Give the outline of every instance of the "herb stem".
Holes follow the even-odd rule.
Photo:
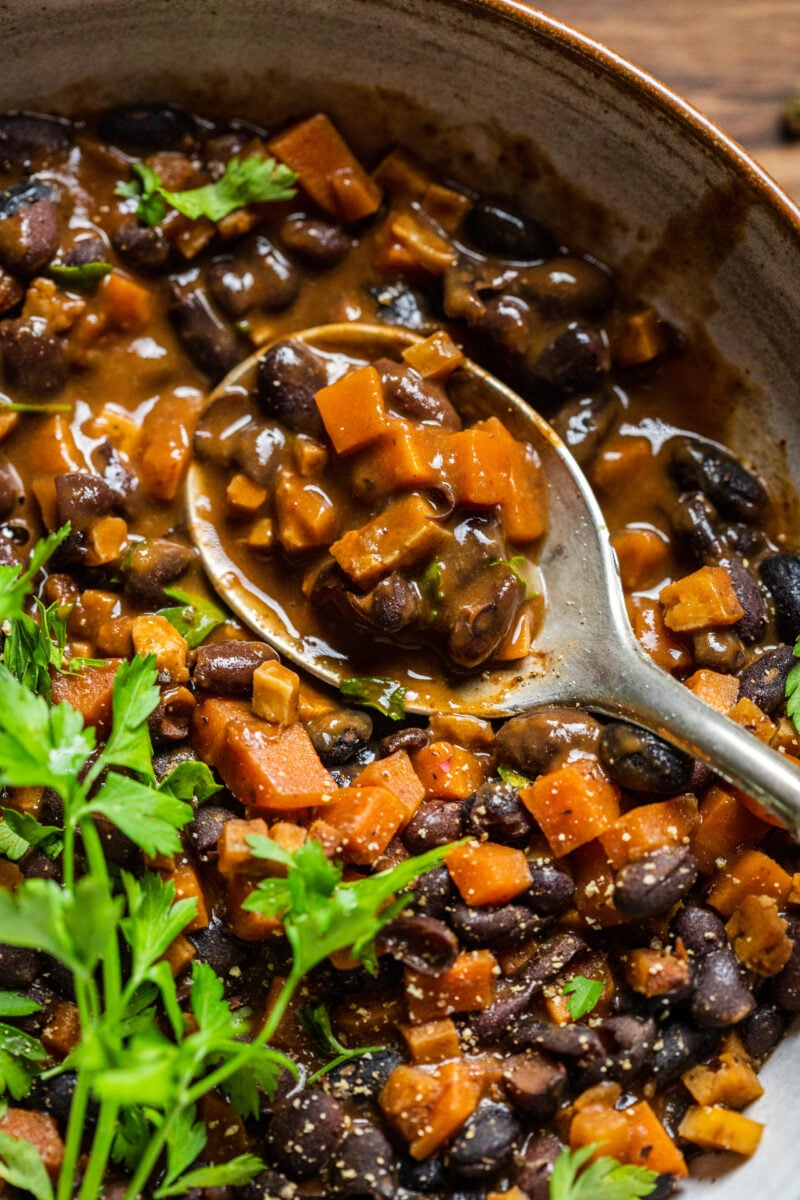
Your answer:
[[[79,1071],[70,1109],[64,1156],[58,1179],[57,1200],[72,1200],[74,1189],[74,1179],[82,1142],[89,1097],[89,1082],[85,1072]]]
[[[116,1102],[102,1101],[97,1126],[87,1166],[87,1170],[82,1182],[78,1200],[95,1200],[101,1189],[117,1125],[119,1106]]]
[[[121,967],[118,941],[116,932],[111,932],[102,961],[104,996],[104,1006],[107,1010],[114,1008],[119,1004],[121,991]],[[105,885],[110,896],[112,890],[106,861],[99,834],[91,817],[87,817],[79,823],[91,874]]]
[[[152,1137],[140,1160],[137,1168],[122,1200],[135,1200],[141,1193],[150,1176],[167,1141],[173,1126],[185,1110],[186,1104],[176,1104],[172,1111]]]

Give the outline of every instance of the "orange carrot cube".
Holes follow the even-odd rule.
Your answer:
[[[693,666],[693,658],[681,640],[672,634],[665,624],[662,609],[658,602],[647,596],[636,596],[626,599],[626,607],[634,634],[642,647],[657,665],[675,675],[681,675]]]
[[[485,766],[475,754],[447,741],[437,741],[415,752],[411,757],[412,764],[425,790],[426,797],[431,798],[459,800],[466,799],[485,781]]]
[[[420,1065],[437,1063],[450,1059],[457,1058],[460,1054],[460,1046],[457,1029],[451,1018],[445,1018],[416,1025],[401,1025],[400,1030],[406,1042],[413,1062]]]
[[[734,625],[745,613],[733,585],[730,574],[725,567],[704,566],[691,574],[664,587],[660,594],[660,600],[664,608],[664,620],[667,627],[675,632],[686,633],[700,632],[710,628]]]
[[[272,810],[286,810],[327,804],[338,792],[335,782],[322,764],[303,725],[275,726],[254,720],[250,722],[235,722],[227,727],[223,744],[215,764],[223,780],[240,802],[257,809]]]
[[[372,366],[366,366],[349,372],[333,383],[321,389],[316,395],[316,403],[326,430],[337,453],[343,455],[350,454],[368,445],[388,430],[389,422],[384,405],[383,388],[378,371]]]
[[[289,470],[281,470],[275,491],[275,506],[277,521],[277,537],[286,553],[301,553],[327,546],[336,535],[337,527],[336,511],[330,498],[320,486]]]
[[[681,1178],[688,1177],[688,1171],[684,1157],[673,1141],[649,1104],[645,1101],[639,1101],[625,1110],[630,1129],[630,1140],[624,1161],[632,1165],[642,1166],[659,1174],[668,1174]]]
[[[449,971],[435,976],[420,973],[410,968],[405,968],[405,996],[410,1020],[415,1024],[443,1018],[455,1013],[476,1011],[488,1008],[493,999],[495,978],[499,970],[494,955],[488,950],[461,952]]]
[[[349,861],[360,864],[371,864],[382,854],[403,823],[407,810],[402,800],[385,786],[352,786],[338,789],[331,802],[326,805],[323,815],[325,822],[340,832],[345,856]]]
[[[701,669],[694,672],[685,682],[685,686],[702,700],[718,711],[726,713],[733,707],[737,700],[740,684],[737,676],[725,674],[707,669]]]
[[[747,809],[734,793],[718,785],[712,785],[704,794],[699,807],[699,822],[691,837],[691,848],[702,872],[709,873],[717,866],[722,866],[733,856],[747,847],[751,847],[763,838],[767,832],[766,825]]]
[[[536,820],[556,857],[565,855],[605,833],[619,817],[619,789],[596,773],[595,765],[586,760],[570,764],[542,775],[519,793],[520,799]]]
[[[785,903],[792,888],[792,878],[777,862],[760,851],[751,849],[744,852],[719,874],[708,895],[708,903],[724,916],[729,917],[746,896],[771,896],[781,904]]]
[[[650,804],[639,806],[622,815],[599,839],[614,868],[618,869],[627,863],[642,858],[663,846],[678,846],[686,843],[698,823],[698,803],[694,795],[689,794]]]
[[[439,330],[423,341],[412,344],[402,352],[402,358],[424,378],[438,380],[446,379],[454,370],[465,362],[464,352],[452,340],[447,332]]]
[[[389,1122],[408,1144],[411,1156],[418,1160],[425,1158],[449,1140],[476,1108],[481,1098],[482,1088],[480,1080],[476,1079],[467,1063],[462,1060],[428,1070],[415,1066],[401,1065],[395,1068],[379,1096],[379,1104]]]
[[[417,810],[425,797],[425,789],[416,772],[406,751],[402,749],[383,759],[376,760],[364,767],[354,781],[355,786],[381,786],[389,789],[403,804],[405,812],[403,824],[407,823]]]
[[[389,504],[383,512],[358,529],[348,531],[329,547],[332,556],[347,574],[363,587],[369,587],[393,570],[407,568],[430,558],[446,534],[437,519],[437,512],[430,502],[417,495],[401,496]]]
[[[526,889],[531,884],[531,875],[528,862],[522,850],[490,842],[471,842],[456,847],[447,854],[445,861],[450,875],[466,903],[475,906],[506,904]]]
[[[300,184],[322,209],[340,220],[348,222],[359,220],[377,211],[382,199],[381,190],[364,170],[328,117],[322,113],[317,114],[292,126],[270,139],[268,150],[298,174]]]
[[[654,529],[626,528],[613,535],[611,541],[618,560],[623,587],[628,590],[637,590],[652,587],[666,576],[669,557],[669,543],[665,536]]]

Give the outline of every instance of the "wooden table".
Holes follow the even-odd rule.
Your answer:
[[[761,163],[796,201],[800,201],[800,142],[782,142],[779,130],[781,108],[786,97],[800,82],[800,0],[549,0],[539,0],[541,8],[615,50],[671,87],[736,139]]]

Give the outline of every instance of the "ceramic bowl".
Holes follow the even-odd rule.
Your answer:
[[[322,106],[338,120],[356,149],[365,154],[399,139],[459,180],[525,203],[570,244],[597,254],[682,330],[703,330],[747,382],[748,402],[738,405],[728,435],[774,483],[788,476],[800,483],[800,411],[796,365],[800,334],[800,212],[736,144],[668,90],[606,49],[514,0],[119,0],[0,0],[0,108],[81,110],[112,102],[164,99],[268,120],[269,124]],[[762,1072],[767,1095],[748,1112],[767,1123],[760,1153],[716,1183],[692,1181],[685,1194],[722,1200],[748,1200],[756,1192],[788,1200],[799,1193],[800,1153],[795,1114],[798,1046],[789,1039]]]

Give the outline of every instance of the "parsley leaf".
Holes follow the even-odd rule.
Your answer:
[[[64,844],[60,827],[40,824],[31,814],[11,809],[2,809],[3,820],[0,824],[0,854],[12,861],[18,861],[31,847],[37,847],[51,859],[58,858]]]
[[[340,1042],[333,1032],[328,1009],[324,1003],[320,1002],[307,1005],[296,1014],[297,1021],[310,1035],[323,1052],[332,1056],[329,1062],[306,1079],[306,1086],[311,1086],[320,1078],[334,1068],[359,1056],[382,1051],[385,1047],[378,1045],[349,1049]]]
[[[181,841],[178,831],[191,820],[194,814],[192,807],[168,793],[143,784],[114,772],[110,771],[97,795],[88,802],[84,811],[103,815],[144,851],[149,856],[178,854],[181,848]]]
[[[13,1098],[17,1100],[21,1099],[29,1093],[34,1076],[39,1072],[38,1064],[46,1060],[48,1056],[40,1041],[22,1030],[0,1021],[0,1089],[9,1091]]]
[[[4,665],[0,665],[0,783],[16,787],[33,786],[52,787],[66,802],[73,794],[77,776],[94,748],[95,736],[93,728],[84,728],[83,717],[65,702],[52,708],[44,698],[35,694],[15,679]]]
[[[200,645],[210,633],[227,619],[225,612],[212,602],[201,597],[188,594],[176,588],[164,588],[165,594],[179,602],[179,606],[160,609],[158,615],[165,617],[186,640],[192,650]]]
[[[575,975],[562,989],[562,994],[568,997],[567,1007],[572,1020],[576,1021],[586,1015],[594,1009],[599,1000],[604,988],[603,981],[590,979],[582,975]]]
[[[786,710],[796,729],[800,732],[800,637],[798,637],[793,651],[796,661],[789,671],[786,679],[785,686]]]
[[[159,784],[159,790],[170,794],[181,800],[189,801],[195,798],[200,805],[215,794],[222,790],[222,785],[217,783],[209,767],[202,761],[185,761],[178,764]]]
[[[33,580],[40,570],[72,530],[68,522],[57,531],[38,541],[32,552],[27,569],[10,565],[0,565],[0,622],[22,615],[24,602],[31,590]]]
[[[50,698],[50,666],[61,669],[64,659],[66,640],[66,616],[60,612],[56,603],[46,607],[37,599],[39,621],[23,613],[16,617],[11,623],[11,630],[6,639],[2,660],[17,680],[41,695]]]
[[[0,941],[49,953],[81,979],[90,979],[105,951],[111,937],[116,936],[122,901],[112,898],[101,884],[88,874],[79,880],[72,891],[63,890],[54,880],[25,879],[14,892],[0,888]]]
[[[120,921],[121,930],[132,952],[131,974],[134,988],[147,978],[150,967],[163,955],[170,944],[193,918],[197,902],[191,897],[175,902],[175,886],[171,880],[165,881],[154,872],[146,872],[138,879],[124,871],[121,877],[127,900],[127,916]]]
[[[582,1170],[590,1156],[600,1148],[600,1144],[594,1143],[572,1152],[564,1148],[556,1160],[550,1182],[550,1200],[642,1200],[656,1189],[657,1173],[638,1166],[622,1165],[611,1157],[600,1157]]]
[[[51,264],[46,273],[60,286],[71,291],[81,292],[90,290],[97,282],[112,272],[113,268],[112,264],[101,261],[95,261],[75,265]]]
[[[523,774],[505,766],[500,765],[497,769],[497,773],[500,779],[504,782],[515,788],[521,788],[531,784],[531,779]]]
[[[342,679],[338,687],[342,694],[368,707],[372,707],[394,720],[401,720],[405,715],[405,688],[391,679],[379,677],[353,677]]]
[[[18,993],[9,991],[0,991],[0,1016],[7,1017],[23,1017],[41,1011],[42,1007],[39,1003]]]
[[[160,693],[156,680],[155,658],[151,655],[145,658],[138,656],[120,665],[115,676],[112,701],[113,721],[111,733],[102,752],[103,764],[126,768],[149,780],[153,780],[152,748],[147,719],[159,703]]]
[[[122,1164],[128,1171],[133,1171],[142,1157],[150,1138],[151,1130],[144,1112],[141,1107],[135,1105],[122,1109],[111,1152],[112,1161]]]
[[[50,1180],[38,1150],[27,1140],[15,1138],[4,1132],[0,1132],[0,1177],[13,1186],[29,1192],[38,1200],[52,1200],[53,1192]]]
[[[166,212],[166,206],[160,194],[161,181],[157,172],[142,162],[136,162],[131,165],[136,179],[118,185],[114,193],[121,197],[138,199],[136,214],[139,220],[148,226],[154,226],[164,219]]]
[[[216,222],[236,210],[252,204],[291,199],[295,194],[298,175],[283,164],[278,164],[273,158],[263,159],[258,156],[250,156],[242,160],[235,158],[228,162],[220,180],[197,188],[174,192],[164,188],[158,173],[141,161],[131,165],[137,179],[118,185],[116,195],[138,199],[137,216],[147,225],[152,226],[164,219],[167,204],[191,219],[204,217]]]
[[[167,1180],[154,1194],[155,1200],[165,1200],[165,1198],[184,1194],[191,1189],[222,1186],[239,1186],[249,1182],[265,1169],[265,1163],[256,1156],[248,1153],[239,1155],[225,1163],[197,1168],[174,1181]]]

